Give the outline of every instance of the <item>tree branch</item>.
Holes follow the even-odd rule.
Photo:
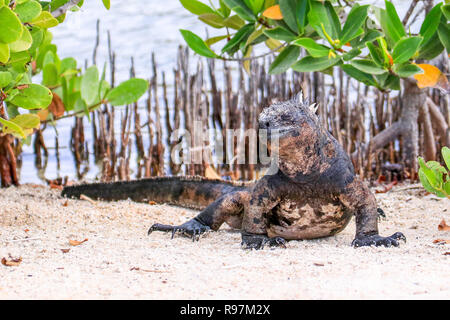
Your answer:
[[[433,120],[433,124],[434,124],[440,136],[440,138],[441,144],[446,145],[450,145],[450,134],[449,127],[446,122],[444,115],[441,112],[438,107],[433,101],[431,98],[427,97],[426,102],[430,115]]]
[[[424,140],[425,158],[427,161],[436,160],[436,143],[431,120],[429,110],[429,106],[426,102],[420,109],[419,121],[423,124]]]
[[[80,0],[70,0],[65,4],[53,11],[51,13],[54,18],[56,18],[66,13],[67,11],[76,6],[82,1]]]
[[[371,143],[370,141],[371,147],[371,152],[375,152],[377,150],[382,148],[389,143],[395,140],[395,138],[403,132],[403,126],[401,121],[394,122],[390,127],[385,129],[372,138]],[[358,151],[354,151],[351,155],[352,160],[357,161],[358,157]],[[361,147],[361,154],[365,154],[369,144],[368,142],[367,144]]]

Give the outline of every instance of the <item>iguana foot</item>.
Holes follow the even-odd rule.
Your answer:
[[[286,240],[280,237],[269,238],[268,236],[248,233],[243,232],[242,235],[242,239],[241,246],[245,249],[257,249],[255,250],[263,249],[266,244],[269,244],[270,247],[281,247],[286,248],[285,243],[286,245]]]
[[[378,218],[380,219],[382,218],[386,219],[386,215],[384,211],[380,208],[377,208]]]
[[[360,236],[354,239],[352,243],[352,246],[356,247],[367,246],[373,246],[371,245],[379,246],[383,246],[387,247],[394,246],[398,248],[399,244],[398,240],[402,240],[406,242],[406,237],[400,232],[398,232],[388,237],[383,237],[377,234],[368,236]]]
[[[154,231],[163,231],[167,232],[172,231],[172,240],[177,232],[190,236],[194,242],[196,239],[198,242],[200,235],[206,232],[210,231],[210,227],[203,224],[197,220],[192,219],[187,222],[181,225],[177,226],[158,224],[154,224],[148,231],[148,236]]]

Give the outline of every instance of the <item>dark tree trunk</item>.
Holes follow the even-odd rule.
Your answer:
[[[418,168],[417,161],[419,145],[419,131],[418,122],[420,109],[426,104],[426,96],[425,91],[418,88],[416,82],[410,79],[403,80],[403,90],[402,97],[401,114],[398,120],[389,127],[383,130],[372,138],[370,152],[374,152],[382,148],[402,135],[402,161],[412,173],[416,173]],[[353,164],[357,163],[358,155],[358,151],[355,151],[352,155]],[[361,149],[362,154],[366,155],[368,144]]]
[[[418,118],[420,109],[425,105],[426,97],[425,92],[417,87],[415,81],[405,80],[404,83],[404,91],[402,97],[402,106],[400,120],[401,118],[403,145],[402,159],[406,166],[408,168],[416,172],[417,170],[417,162],[419,143],[419,137]]]
[[[5,135],[0,137],[0,165],[1,187],[8,187],[14,185],[19,185],[17,174],[17,168],[16,157],[14,153],[12,145],[15,139],[10,135]]]

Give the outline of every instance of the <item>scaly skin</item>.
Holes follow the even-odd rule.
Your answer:
[[[148,233],[155,231],[171,231],[173,236],[178,232],[191,236],[194,241],[204,232],[218,230],[223,223],[242,230],[242,247],[260,249],[266,245],[273,246],[284,246],[287,240],[311,239],[335,235],[344,229],[354,214],[356,223],[356,235],[352,245],[356,247],[365,246],[399,246],[398,239],[406,240],[403,234],[398,232],[389,237],[383,237],[378,234],[378,215],[382,210],[377,208],[375,197],[361,180],[355,176],[353,165],[341,146],[331,134],[322,127],[316,115],[310,107],[298,99],[275,104],[264,110],[259,117],[259,129],[267,129],[269,136],[277,135],[279,139],[278,170],[274,175],[267,175],[254,183],[240,184],[194,177],[178,178],[159,178],[119,183],[88,185],[64,188],[63,194],[67,196],[78,196],[82,194],[92,197],[114,200],[130,198],[137,201],[153,200],[202,210],[196,217],[182,225],[178,226],[155,224],[149,229]],[[271,150],[274,156],[277,150]]]

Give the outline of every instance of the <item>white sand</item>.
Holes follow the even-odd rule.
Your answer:
[[[350,246],[355,229],[353,220],[343,232],[334,237],[309,241],[290,241],[285,249],[246,251],[240,249],[240,234],[225,226],[218,232],[210,233],[195,243],[180,236],[171,241],[169,234],[155,232],[149,238],[146,234],[149,226],[156,222],[178,224],[194,216],[197,212],[164,205],[153,206],[124,201],[114,203],[67,200],[60,198],[58,191],[46,187],[26,186],[0,190],[0,258],[21,257],[22,261],[18,267],[7,267],[0,264],[0,299],[289,299],[450,299],[450,255],[442,255],[450,250],[450,245],[433,244],[434,239],[450,239],[450,231],[438,231],[437,226],[443,218],[450,224],[450,201],[425,194],[420,188],[397,191],[411,186],[403,185],[386,194],[376,194],[380,205],[386,211],[387,219],[380,222],[380,233],[385,236],[401,230],[409,240],[399,248],[354,248]],[[69,246],[69,240],[82,240],[86,237],[88,241],[78,246]],[[71,249],[67,254],[60,249]]]

